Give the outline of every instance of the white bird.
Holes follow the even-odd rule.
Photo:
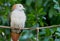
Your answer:
[[[20,35],[21,29],[24,28],[26,19],[26,16],[24,10],[25,9],[22,4],[15,4],[14,6],[13,4],[11,15],[11,29],[12,27],[11,32],[11,37],[13,41],[18,41],[18,39]],[[19,28],[19,30],[15,29],[13,28]]]

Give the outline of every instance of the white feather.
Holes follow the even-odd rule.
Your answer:
[[[14,25],[18,25],[24,27],[26,19],[26,17],[24,11],[22,11],[14,10],[11,15],[11,26],[15,27],[14,26]]]
[[[11,27],[17,27],[15,28],[20,27],[24,28],[26,19],[26,16],[23,9],[24,9],[22,5],[21,6],[19,10],[19,4],[18,4],[15,10],[12,11],[11,16]]]
[[[16,4],[16,8],[11,12],[11,27],[20,28],[24,28],[26,19],[26,16],[23,9],[24,9],[23,5],[21,4]],[[18,33],[21,31],[19,30],[12,29],[11,31]],[[13,41],[12,38],[11,41]],[[18,41],[19,41],[19,40],[18,39]]]

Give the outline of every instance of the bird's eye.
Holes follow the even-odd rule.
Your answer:
[[[20,5],[19,7],[21,7]]]

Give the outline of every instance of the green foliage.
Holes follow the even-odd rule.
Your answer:
[[[26,26],[27,27],[34,27],[32,28],[39,26],[37,27],[45,26],[56,25],[60,24],[60,6],[59,6],[60,4],[60,0],[0,0],[0,25],[9,26],[10,26],[9,23],[9,17],[11,10],[12,5],[19,3],[23,4],[26,9],[26,13],[25,11],[27,17]],[[39,33],[39,40],[42,41],[59,41],[60,37],[60,28],[54,28],[50,29],[41,29]],[[26,41],[24,40],[29,41],[36,41],[36,30],[32,31],[34,30],[25,30],[22,32],[22,36],[20,38],[21,41]],[[6,29],[0,28],[0,38],[1,36],[0,40],[2,41],[6,40],[10,41],[10,29]],[[6,33],[5,34],[5,36],[2,36],[2,32]],[[4,37],[4,38],[3,39],[3,37]],[[5,39],[5,37],[6,37],[6,38]]]

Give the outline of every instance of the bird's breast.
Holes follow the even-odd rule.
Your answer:
[[[26,20],[26,16],[24,12],[18,12],[14,11],[16,12],[12,12],[11,19],[12,21],[23,22]]]

